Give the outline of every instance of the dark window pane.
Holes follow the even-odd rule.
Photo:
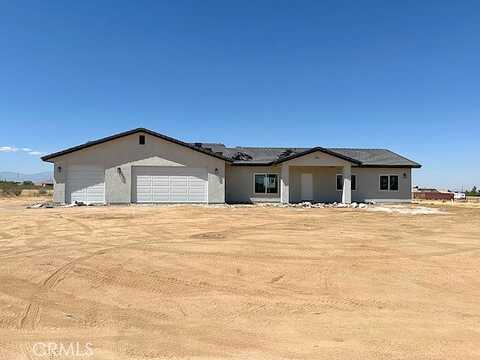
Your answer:
[[[352,190],[356,190],[356,175],[352,175],[351,178],[351,188]]]
[[[380,176],[380,190],[388,190],[388,176]]]
[[[343,176],[341,175],[337,175],[336,180],[336,186],[337,190],[342,190],[343,188]]]
[[[265,193],[265,175],[263,174],[259,174],[255,175],[255,193]]]
[[[267,193],[278,193],[278,176],[275,174],[268,174],[267,177]]]
[[[395,176],[390,176],[390,190],[395,191],[397,191],[399,189],[398,184],[398,176],[394,175]]]
[[[139,144],[144,145],[145,143],[145,137],[144,135],[140,135],[139,138]]]

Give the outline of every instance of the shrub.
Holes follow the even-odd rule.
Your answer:
[[[18,187],[15,187],[11,188],[7,188],[3,189],[3,194],[13,196],[11,195],[19,196],[21,195],[22,189]]]

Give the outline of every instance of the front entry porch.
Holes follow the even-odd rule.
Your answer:
[[[296,165],[282,164],[281,168],[280,185],[280,197],[282,203],[296,203],[304,201],[319,202],[334,202],[351,203],[352,199],[352,184],[351,163],[345,163],[340,166],[330,166]]]

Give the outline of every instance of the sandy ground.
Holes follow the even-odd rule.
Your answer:
[[[448,207],[447,214],[411,215],[350,209],[308,209],[251,207],[235,208],[170,207],[87,207],[55,209],[24,209],[24,200],[0,200],[0,359],[226,359],[480,359],[480,208]],[[75,354],[47,351],[46,344],[73,344],[79,347]]]

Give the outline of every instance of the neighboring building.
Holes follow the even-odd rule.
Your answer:
[[[53,187],[54,185],[54,184],[53,180],[44,180],[46,181],[41,181],[36,183],[36,185],[41,186],[43,188],[49,187]]]
[[[87,143],[42,157],[42,160],[54,163],[54,202],[65,203],[79,201],[87,203],[154,203],[158,202],[173,203],[197,202],[202,203],[298,202],[302,201],[329,202],[373,201],[378,202],[411,202],[411,168],[420,168],[419,164],[388,150],[381,149],[307,148],[277,148],[243,147],[229,148],[222,144],[187,143],[143,128],[139,128]]]
[[[413,190],[413,197],[414,199],[423,200],[453,200],[454,198],[454,193],[450,191],[446,190],[444,191],[440,191],[434,188],[424,188],[414,187]]]

